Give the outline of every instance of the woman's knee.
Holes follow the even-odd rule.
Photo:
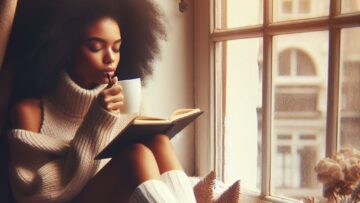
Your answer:
[[[121,158],[131,162],[132,161],[136,161],[139,159],[148,158],[146,159],[150,159],[155,155],[153,155],[151,150],[145,145],[140,143],[136,143],[127,147],[123,150],[122,150],[120,154],[119,154]]]
[[[164,134],[158,134],[154,136],[147,144],[149,147],[153,147],[168,146],[170,144],[170,140],[168,136]]]
[[[153,153],[148,147],[143,144],[137,144],[139,143],[129,146],[120,153],[118,157],[115,158],[117,163],[123,166],[125,165],[128,171],[127,174],[132,174],[137,181],[141,182],[145,181],[149,179],[158,178],[160,174],[156,160]]]

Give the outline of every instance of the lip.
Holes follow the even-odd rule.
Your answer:
[[[115,69],[113,68],[106,68],[104,71],[104,75],[109,74],[111,76],[113,76],[115,72]]]
[[[112,77],[114,75],[115,71],[106,71],[106,73],[110,75]]]

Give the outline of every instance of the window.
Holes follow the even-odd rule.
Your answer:
[[[342,37],[341,49],[340,70],[340,111],[339,115],[340,119],[339,123],[340,129],[340,144],[344,147],[348,146],[353,147],[360,148],[360,93],[360,54],[359,49],[360,45],[359,42],[353,40],[360,34],[360,27],[355,28],[346,28],[341,31]]]
[[[283,51],[277,55],[279,55],[278,75],[281,76],[316,76],[315,67],[315,66],[311,58],[308,54],[303,51],[295,49],[291,49]]]
[[[360,44],[357,39],[360,33],[360,6],[358,1],[338,0],[257,0],[253,1],[237,0],[195,0],[195,65],[196,105],[208,112],[196,125],[196,133],[197,158],[196,169],[198,174],[203,175],[211,169],[215,169],[218,178],[229,184],[241,178],[242,191],[246,190],[251,197],[280,202],[295,202],[307,196],[322,196],[322,185],[318,183],[313,168],[319,159],[334,153],[343,147],[350,146],[360,149],[360,98],[358,93],[360,89]]]
[[[343,13],[347,13],[356,12],[360,11],[360,1],[358,0],[342,0],[341,3],[342,1],[341,9]]]
[[[300,19],[312,18],[316,17],[327,16],[329,13],[329,0],[276,0],[272,0],[274,15],[273,21],[282,21]]]
[[[311,1],[309,0],[281,0],[281,13],[286,14],[306,13],[310,13],[310,5]]]

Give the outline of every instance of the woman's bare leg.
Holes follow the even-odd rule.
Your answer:
[[[75,201],[80,203],[105,202],[128,202],[129,198],[136,187],[147,180],[154,179],[158,179],[160,176],[159,170],[153,154],[145,145],[139,144],[134,144],[134,145],[124,150],[115,157],[93,178],[89,182],[84,188]]]
[[[184,203],[195,203],[196,201],[195,196],[193,191],[193,187],[189,179],[183,170],[170,141],[167,135],[159,134],[147,142],[146,144],[154,155],[161,174],[161,179],[168,187],[176,199],[177,202]]]
[[[154,155],[158,165],[160,173],[161,174],[167,171],[174,170],[183,170],[181,165],[176,155],[172,145],[167,135],[159,134],[153,137],[153,139],[149,140],[146,144],[152,152]]]

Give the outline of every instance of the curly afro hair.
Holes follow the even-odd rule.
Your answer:
[[[6,66],[13,68],[15,72],[14,95],[15,100],[22,99],[28,97],[38,97],[46,95],[51,92],[59,80],[59,73],[64,69],[71,67],[75,48],[79,43],[85,29],[89,24],[102,17],[110,17],[117,21],[121,29],[122,40],[121,53],[121,59],[115,74],[121,79],[138,77],[142,78],[144,84],[145,79],[153,73],[152,62],[159,54],[159,40],[166,40],[166,33],[162,14],[156,4],[151,0],[35,0],[29,1],[23,0],[19,1],[12,34],[11,33],[6,59]]]

